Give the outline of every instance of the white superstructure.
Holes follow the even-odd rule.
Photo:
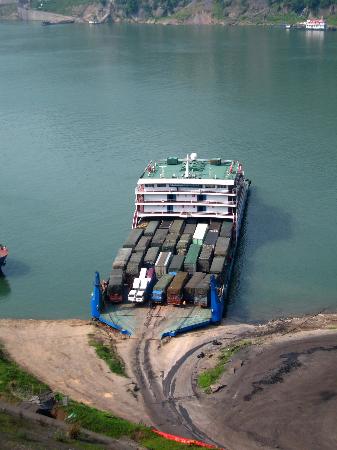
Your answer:
[[[138,181],[135,193],[135,210],[133,226],[137,224],[140,218],[162,217],[199,218],[217,218],[235,221],[240,217],[246,195],[247,185],[245,181],[242,164],[237,161],[218,158],[208,159],[198,159],[196,154],[191,154],[184,158],[170,157],[164,160],[149,163]]]
[[[323,20],[325,19],[308,19],[305,23],[305,28],[308,30],[325,30],[326,28],[326,21]]]

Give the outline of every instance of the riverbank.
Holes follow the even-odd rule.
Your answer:
[[[267,26],[276,26],[287,24],[293,25],[302,22],[310,17],[324,17],[330,27],[335,27],[337,23],[337,16],[334,5],[321,7],[312,12],[308,7],[302,10],[290,8],[276,2],[271,3],[266,0],[232,0],[225,2],[221,0],[202,0],[189,2],[181,1],[169,6],[164,2],[158,2],[156,6],[128,0],[124,3],[117,2],[88,0],[65,0],[61,1],[51,0],[45,2],[37,0],[28,3],[23,0],[0,0],[0,19],[32,21],[44,21],[52,24],[69,22],[98,24],[107,23],[151,24],[166,25],[203,25],[246,26],[252,25]]]
[[[289,398],[295,399],[306,420],[298,419],[297,426],[301,426],[302,445],[311,426],[320,427],[320,415],[313,426],[314,416],[308,413],[308,399],[317,399],[316,406],[329,402],[329,407],[322,412],[328,430],[337,397],[327,374],[335,372],[337,364],[335,340],[337,336],[337,314],[320,315],[272,321],[261,325],[227,324],[161,341],[153,338],[151,323],[142,339],[129,338],[91,322],[79,320],[46,321],[28,320],[0,320],[0,339],[12,358],[25,369],[50,386],[52,390],[68,395],[73,399],[132,421],[152,425],[166,432],[199,439],[231,449],[270,448],[270,442],[279,442],[277,436],[282,436],[283,443],[292,438],[293,429],[287,434],[288,418],[294,414],[294,409],[289,408]],[[232,358],[211,394],[205,393],[197,384],[199,374],[216,364],[221,351],[241,340],[253,341],[253,345],[245,347]],[[124,361],[127,377],[113,374],[103,360],[99,359],[89,340],[94,335],[112,343]],[[258,421],[247,418],[242,422],[239,415],[246,414],[256,418],[255,409],[261,407],[261,401],[268,405],[268,436],[264,436],[264,432]],[[284,368],[284,355],[298,354],[296,370]],[[225,407],[236,408],[238,414],[230,418],[227,413],[227,425],[218,410]],[[284,380],[268,383],[268,377],[280,370]],[[280,408],[282,412],[282,432],[275,437],[276,429],[280,429]],[[328,440],[321,448],[330,449]],[[251,400],[247,399],[256,386]],[[267,403],[267,396],[274,400]],[[278,404],[279,408],[273,408],[273,404]]]

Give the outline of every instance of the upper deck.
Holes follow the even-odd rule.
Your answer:
[[[193,184],[197,183],[201,180],[214,183],[214,180],[217,180],[217,184],[233,184],[237,175],[242,169],[241,165],[238,161],[226,160],[218,158],[210,159],[193,159],[188,161],[185,159],[180,159],[176,157],[171,157],[155,162],[150,162],[140,177],[138,184],[152,183],[160,181],[162,183],[180,183],[184,184],[188,183]]]

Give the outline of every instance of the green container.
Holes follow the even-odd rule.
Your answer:
[[[185,265],[191,264],[195,264],[197,261],[199,254],[201,250],[201,245],[197,244],[191,244],[189,248],[188,252],[185,259]]]

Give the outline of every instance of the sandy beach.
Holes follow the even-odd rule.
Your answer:
[[[44,320],[0,320],[0,339],[10,354],[20,365],[46,383],[54,390],[61,392],[75,399],[133,421],[153,425],[167,432],[200,439],[228,449],[282,448],[301,449],[334,449],[337,438],[335,430],[337,393],[335,378],[337,362],[337,314],[319,315],[273,321],[262,325],[227,324],[161,341],[153,337],[155,323],[149,324],[139,338],[129,338],[89,321],[75,320],[48,321]],[[254,344],[236,354],[220,381],[221,387],[218,392],[207,394],[197,387],[197,374],[214,364],[220,351],[240,339],[250,339]],[[96,334],[111,340],[126,364],[128,378],[112,374],[104,362],[97,357],[94,349],[88,344],[89,334]]]

